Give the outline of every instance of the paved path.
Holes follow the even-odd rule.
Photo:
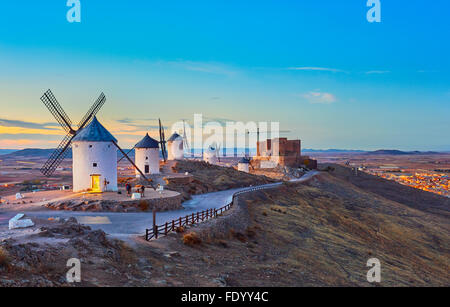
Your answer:
[[[27,217],[37,217],[45,219],[52,217],[56,217],[65,218],[74,217],[81,223],[89,226],[94,229],[101,229],[110,235],[122,239],[127,239],[132,235],[141,235],[145,234],[145,229],[150,228],[153,223],[152,212],[128,213],[100,212],[83,212],[63,211],[45,210],[43,211],[35,211],[25,212]],[[223,207],[232,201],[232,198],[235,193],[242,193],[256,190],[273,188],[282,184],[281,182],[258,186],[235,189],[198,195],[193,195],[192,199],[183,203],[184,209],[174,211],[158,212],[156,218],[156,223],[160,225],[168,221],[207,209]],[[5,212],[0,214],[0,232],[6,228],[9,220],[19,212]],[[292,182],[304,182],[310,179],[318,173],[317,171],[310,171],[301,178],[290,181]]]

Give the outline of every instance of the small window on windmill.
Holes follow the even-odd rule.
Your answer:
[[[89,148],[92,148],[92,145],[89,145]]]
[[[148,157],[146,157],[146,160],[148,160]]]
[[[97,163],[93,163],[93,167],[97,167]]]

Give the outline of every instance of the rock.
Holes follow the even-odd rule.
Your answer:
[[[34,224],[31,219],[25,219],[21,220],[21,218],[25,215],[23,214],[17,214],[16,216],[9,220],[9,228],[10,230],[20,228],[25,228],[29,227],[34,226]]]

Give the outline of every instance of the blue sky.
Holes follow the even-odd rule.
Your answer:
[[[281,129],[292,131],[284,136],[302,139],[304,147],[362,149],[394,148],[408,150],[450,150],[449,134],[450,128],[450,39],[450,2],[443,0],[430,1],[382,0],[382,23],[368,23],[366,19],[366,0],[225,1],[127,1],[81,0],[81,23],[68,23],[66,19],[66,0],[1,2],[0,10],[0,148],[55,147],[61,138],[59,128],[47,124],[55,122],[38,98],[50,87],[74,122],[78,121],[102,90],[109,98],[98,117],[115,135],[124,147],[134,144],[145,130],[156,124],[154,118],[162,117],[166,126],[182,118],[192,119],[194,113],[202,113],[205,117],[245,121],[280,121]]]

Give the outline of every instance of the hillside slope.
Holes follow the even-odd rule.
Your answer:
[[[324,173],[307,186],[299,184],[285,184],[282,188],[257,192],[244,196],[251,216],[250,226],[244,234],[227,233],[221,238],[213,238],[196,247],[183,246],[180,235],[162,239],[159,244],[165,241],[168,249],[178,251],[181,256],[176,261],[184,270],[172,270],[173,277],[167,282],[175,284],[182,280],[184,285],[211,285],[219,278],[224,285],[233,286],[370,286],[366,279],[367,268],[366,263],[369,258],[376,257],[381,261],[382,279],[381,286],[449,286],[449,250],[450,227],[448,218],[437,214],[420,211],[363,190],[345,181]]]
[[[425,212],[434,213],[446,216],[450,219],[450,198],[446,198],[433,193],[424,191],[397,183],[397,182],[372,175],[360,171],[356,177],[350,168],[335,164],[326,164],[325,166],[332,166],[335,170],[329,173],[335,177],[345,181],[365,190],[372,192],[385,198]]]

